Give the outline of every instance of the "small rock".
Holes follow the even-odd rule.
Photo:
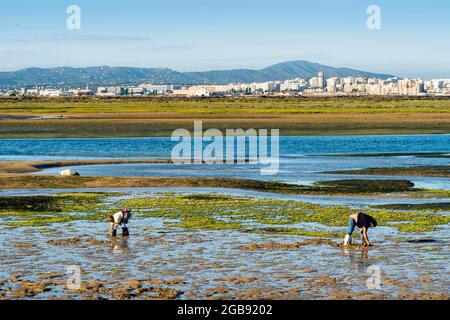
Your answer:
[[[60,176],[79,176],[81,175],[77,172],[69,169],[65,170],[63,170],[60,172]]]

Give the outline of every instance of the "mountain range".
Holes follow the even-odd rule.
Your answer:
[[[166,68],[111,67],[107,66],[74,68],[70,67],[40,68],[28,68],[10,72],[0,72],[0,87],[62,86],[108,85],[145,83],[160,84],[178,84],[182,85],[244,83],[260,82],[301,78],[308,79],[314,76],[319,72],[324,72],[325,77],[347,77],[352,76],[373,77],[384,79],[394,77],[393,75],[368,72],[346,68],[338,68],[300,60],[279,63],[260,70],[242,69],[209,71],[203,72],[180,72]]]

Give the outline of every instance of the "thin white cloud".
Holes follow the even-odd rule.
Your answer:
[[[103,35],[99,34],[84,35],[67,33],[65,34],[55,34],[43,37],[17,38],[10,38],[2,39],[1,42],[24,42],[28,43],[31,42],[59,42],[63,41],[78,42],[112,42],[116,41],[125,42],[143,42],[152,40],[150,37],[142,36]]]

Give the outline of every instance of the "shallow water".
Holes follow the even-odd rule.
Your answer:
[[[178,142],[171,142],[169,138],[82,138],[78,139],[0,139],[0,160],[16,160],[68,158],[115,158],[156,157],[169,158],[173,147]],[[450,135],[360,135],[356,136],[306,136],[290,137],[286,136],[280,137],[280,154],[285,157],[313,154],[380,153],[389,152],[450,152]]]
[[[402,234],[389,227],[380,227],[369,233],[376,247],[368,249],[344,249],[325,244],[311,244],[290,249],[242,250],[241,246],[274,242],[284,244],[301,241],[306,238],[287,235],[253,234],[237,231],[193,231],[164,229],[164,219],[134,219],[130,223],[131,237],[127,240],[120,237],[114,241],[107,239],[107,223],[79,221],[42,227],[5,228],[0,222],[0,298],[31,298],[36,299],[55,298],[118,298],[116,288],[131,280],[157,282],[151,286],[171,288],[183,292],[179,299],[228,298],[259,299],[263,298],[300,299],[408,299],[450,295],[449,258],[450,225],[442,226],[435,232],[419,234]],[[449,158],[422,158],[414,156],[369,157],[328,157],[323,154],[385,152],[448,152],[450,148],[450,135],[417,135],[407,136],[281,137],[281,169],[278,175],[267,177],[259,175],[259,166],[239,165],[224,166],[151,164],[108,165],[71,167],[83,175],[150,176],[205,176],[279,180],[299,184],[309,184],[319,180],[352,179],[383,179],[391,177],[325,175],[321,171],[358,169],[377,167],[431,165],[449,165]],[[173,143],[164,138],[134,138],[130,139],[52,139],[0,140],[0,160],[34,160],[55,159],[169,157]],[[310,202],[324,205],[339,204],[361,208],[375,204],[448,202],[450,199],[400,199],[387,196],[374,197],[296,196],[232,189],[210,188],[131,188],[133,189],[1,190],[0,196],[53,194],[63,192],[124,192],[126,197],[156,196],[160,192],[197,193],[213,193]],[[22,279],[36,281],[40,275],[51,272],[62,274],[48,285],[48,291],[28,296],[4,294],[6,289],[13,291],[19,284],[10,277],[19,273]],[[82,267],[81,283],[102,283],[111,291],[99,292],[73,292],[66,288],[66,268],[72,265]],[[410,179],[420,188],[450,189],[449,179],[420,177],[392,177],[396,179]],[[373,288],[366,284],[373,270],[379,270],[381,287]],[[79,237],[79,243],[60,246],[50,245],[48,241]],[[433,243],[409,243],[407,239],[418,239],[431,238],[437,241]],[[305,227],[316,230],[325,230],[317,223],[291,227]],[[61,168],[43,170],[43,174],[58,174]],[[343,233],[346,228],[327,228]]]
[[[260,165],[182,165],[160,164],[134,164],[112,165],[78,166],[70,167],[84,176],[97,176],[110,175],[117,176],[224,177],[275,180],[299,184],[310,184],[318,181],[340,179],[354,179],[353,175],[326,175],[320,173],[326,171],[351,170],[378,167],[392,167],[449,165],[449,158],[434,158],[411,156],[369,157],[330,157],[325,154],[419,152],[448,152],[450,148],[450,135],[399,135],[395,136],[340,136],[318,137],[280,137],[280,166],[278,174],[271,176],[262,176]],[[0,140],[0,160],[90,159],[101,158],[169,158],[172,148],[176,143],[167,138],[128,138],[124,139],[36,139]],[[450,178],[441,178],[405,177],[416,183],[419,188],[450,189]],[[396,177],[360,176],[365,179],[406,179],[403,177]],[[41,171],[44,174],[58,174],[63,168],[52,168]]]
[[[432,189],[450,189],[450,178],[422,177],[394,176],[379,176],[339,174],[323,174],[322,171],[345,170],[379,167],[400,167],[414,165],[448,165],[448,159],[434,159],[422,158],[418,160],[403,161],[395,156],[391,159],[381,159],[377,162],[378,158],[355,158],[329,157],[325,159],[317,157],[304,157],[296,161],[286,161],[281,158],[279,174],[266,176],[260,174],[260,167],[255,165],[232,165],[180,164],[124,164],[106,165],[74,166],[44,169],[39,173],[46,175],[58,175],[62,170],[69,169],[77,171],[83,176],[101,176],[134,177],[138,176],[149,177],[190,177],[243,178],[261,180],[272,180],[303,185],[309,185],[315,182],[346,179],[356,179],[377,180],[381,179],[410,180],[419,188]]]
[[[49,299],[54,297],[75,298],[114,298],[115,289],[130,280],[157,281],[157,287],[169,287],[183,292],[179,299],[226,298],[258,299],[267,298],[298,299],[355,299],[373,298],[388,299],[424,297],[440,294],[450,295],[450,281],[448,277],[449,266],[447,260],[450,252],[448,226],[443,226],[439,231],[425,234],[399,234],[395,228],[379,227],[369,235],[376,246],[368,249],[345,249],[333,247],[327,244],[312,244],[290,249],[244,250],[240,247],[253,243],[261,244],[273,242],[286,244],[304,240],[304,237],[284,235],[253,234],[237,231],[191,231],[163,228],[163,219],[137,217],[130,222],[131,237],[127,239],[107,240],[107,222],[92,222],[80,221],[52,225],[46,228],[26,227],[2,230],[0,234],[1,261],[0,268],[0,279],[7,280],[3,286],[13,290],[18,283],[8,279],[13,275],[20,275],[21,279],[35,281],[40,275],[52,272],[60,274],[58,281],[49,282],[48,291],[30,296],[20,296],[15,298]],[[82,283],[103,283],[112,290],[98,293],[69,291],[65,285],[67,266],[80,266]],[[373,270],[379,270],[381,288],[368,287],[367,282]],[[79,237],[80,243],[59,246],[51,245],[47,241]],[[411,244],[405,240],[430,237],[440,242],[433,243]],[[318,224],[309,224],[309,228],[324,228]],[[140,190],[140,195],[144,195],[149,190]],[[344,233],[345,228],[334,228]],[[98,242],[87,242],[93,239]]]

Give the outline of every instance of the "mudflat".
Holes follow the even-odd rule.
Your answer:
[[[325,172],[328,174],[348,174],[357,176],[358,175],[371,175],[394,176],[412,176],[435,177],[450,177],[450,166],[413,166],[409,167],[404,167],[382,168],[371,168],[359,170],[349,170],[335,171]]]
[[[439,272],[445,267],[448,254],[448,238],[442,228],[448,229],[449,217],[426,212],[404,212],[377,210],[370,211],[380,221],[380,231],[373,236],[375,247],[363,247],[355,238],[355,244],[343,249],[339,237],[345,230],[350,208],[345,207],[323,206],[293,201],[224,196],[219,194],[180,194],[168,193],[149,196],[127,190],[122,194],[106,193],[65,193],[37,196],[16,196],[0,197],[1,204],[0,217],[8,231],[0,235],[3,262],[9,268],[0,268],[0,299],[263,299],[449,299],[448,280]],[[133,206],[135,214],[130,227],[131,237],[108,238],[105,233],[108,215],[114,207]],[[376,266],[382,275],[381,289],[375,290],[367,286],[367,268]],[[82,277],[78,287],[67,287],[67,266],[80,269]]]
[[[217,128],[221,130],[228,128],[279,128],[282,135],[392,134],[431,133],[450,133],[450,99],[426,98],[362,98],[244,98],[192,99],[164,98],[131,98],[103,99],[97,98],[57,99],[0,99],[0,137],[7,138],[39,137],[43,138],[62,137],[122,137],[169,136],[176,128],[191,128],[195,120],[202,120],[205,127]]]

